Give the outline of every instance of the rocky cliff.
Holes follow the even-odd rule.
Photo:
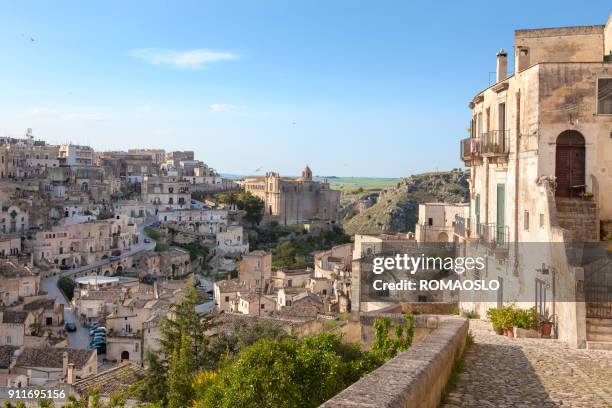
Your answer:
[[[345,203],[341,213],[344,214],[343,225],[346,232],[351,235],[363,233],[400,232],[414,231],[415,225],[418,218],[418,205],[427,202],[435,202],[458,203],[467,201],[469,192],[468,187],[469,172],[456,169],[451,171],[419,174],[404,178],[395,187],[382,190],[378,193],[365,192],[360,196]]]

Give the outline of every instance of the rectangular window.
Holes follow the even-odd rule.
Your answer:
[[[602,78],[598,79],[597,94],[597,114],[612,114],[612,78]]]
[[[540,228],[544,228],[544,214],[540,213],[539,216],[539,224]]]
[[[524,214],[524,229],[525,231],[529,231],[529,211],[525,211]]]

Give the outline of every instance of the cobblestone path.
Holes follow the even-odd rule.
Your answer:
[[[588,408],[612,407],[612,351],[577,350],[555,340],[535,339],[516,339],[497,335],[490,330],[490,324],[473,319],[470,323],[470,329],[475,338],[475,343],[466,354],[464,371],[460,374],[458,383],[442,406],[446,408],[473,407],[580,407]]]

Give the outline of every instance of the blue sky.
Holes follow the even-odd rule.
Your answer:
[[[97,149],[126,149],[132,147],[159,147],[167,150],[194,149],[197,157],[224,173],[253,174],[256,168],[297,175],[306,163],[319,175],[395,177],[437,169],[459,167],[458,140],[464,137],[470,114],[466,103],[493,78],[496,53],[502,46],[512,54],[513,29],[574,25],[604,24],[612,9],[609,2],[516,1],[505,7],[494,7],[495,2],[321,1],[220,1],[48,2],[0,1],[0,135],[20,136],[30,126],[36,136],[55,143],[71,142],[91,145]]]

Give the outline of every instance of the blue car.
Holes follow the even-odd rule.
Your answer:
[[[100,327],[95,328],[91,330],[90,330],[89,334],[90,336],[94,336],[97,334],[106,334],[106,330],[104,327],[100,326]]]
[[[89,346],[92,348],[94,348],[101,344],[106,345],[106,340],[101,338],[99,338],[92,340],[89,344]]]

